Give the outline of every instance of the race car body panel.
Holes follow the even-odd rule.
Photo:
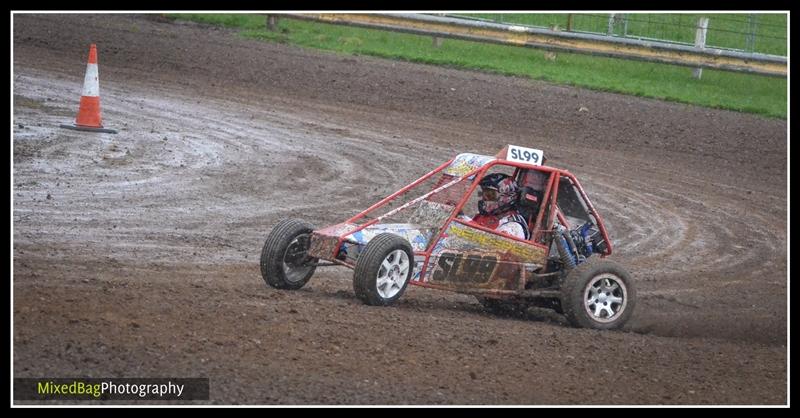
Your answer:
[[[336,256],[343,261],[354,261],[369,241],[376,236],[383,233],[391,233],[407,239],[415,252],[422,252],[427,248],[428,240],[436,233],[436,228],[406,223],[396,223],[394,224],[378,224],[358,230],[357,225],[351,224],[340,224],[316,231],[312,235],[309,254],[315,257],[329,259],[336,248]],[[337,249],[340,239],[344,239],[341,246]]]
[[[450,224],[432,250],[429,262],[422,279],[416,279],[443,288],[457,291],[478,290],[520,290],[524,285],[524,275],[526,271],[538,270],[546,263],[547,251],[545,247],[532,245],[528,242],[488,231],[474,224],[467,222],[454,221]]]

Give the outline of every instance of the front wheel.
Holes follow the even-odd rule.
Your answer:
[[[383,233],[372,238],[357,259],[354,274],[353,285],[356,296],[368,305],[376,305],[387,306],[399,299],[404,292],[412,275],[414,266],[414,257],[412,247],[405,238],[389,233]]]
[[[636,294],[631,277],[625,269],[614,262],[590,259],[571,270],[565,279],[561,291],[561,304],[565,316],[572,325],[578,327],[598,329],[619,329],[631,318],[636,300]]]
[[[295,219],[287,219],[279,222],[272,230],[266,239],[261,256],[261,270],[262,276],[266,283],[275,288],[293,290],[299,289],[305,285],[314,273],[318,259],[307,256],[313,226],[303,221]]]

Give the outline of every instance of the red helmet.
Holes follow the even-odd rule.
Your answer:
[[[479,213],[483,215],[499,215],[515,208],[519,195],[519,189],[517,183],[508,175],[501,173],[494,173],[486,176],[481,180],[480,185],[482,192],[481,199],[478,204]]]

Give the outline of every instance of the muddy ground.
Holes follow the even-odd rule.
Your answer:
[[[526,79],[316,51],[244,39],[227,30],[142,16],[108,15],[17,15],[13,16],[13,371],[15,377],[210,377],[212,403],[284,404],[786,404],[787,395],[787,122],[751,115],[553,85]],[[260,246],[272,225],[283,217],[301,217],[321,227],[343,220],[460,152],[493,154],[508,143],[545,148],[552,164],[574,171],[606,220],[615,248],[612,258],[629,268],[641,296],[632,320],[619,332],[574,329],[551,311],[530,310],[524,319],[489,315],[473,297],[412,287],[394,307],[368,307],[354,297],[350,269],[322,267],[302,291],[279,291],[266,286],[259,273]],[[98,45],[101,101],[105,126],[120,130],[117,136],[58,129],[75,118],[90,42]]]

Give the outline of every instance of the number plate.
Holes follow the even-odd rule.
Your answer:
[[[543,151],[541,150],[509,145],[506,160],[520,162],[535,165],[542,165]]]

